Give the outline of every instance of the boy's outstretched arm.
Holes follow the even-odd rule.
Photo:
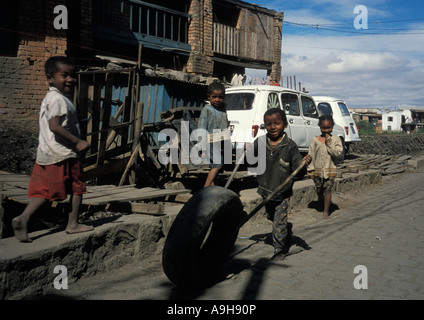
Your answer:
[[[49,127],[51,131],[74,146],[77,151],[82,151],[88,148],[90,145],[87,141],[83,140],[82,140],[68,132],[61,124],[61,117],[57,116],[53,117],[49,120]]]

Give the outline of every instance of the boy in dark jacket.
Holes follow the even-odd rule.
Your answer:
[[[266,143],[266,158],[265,156],[266,165],[265,172],[258,176],[258,194],[265,198],[277,188],[299,165],[303,159],[308,165],[312,160],[309,155],[302,157],[295,142],[288,137],[284,131],[288,124],[287,118],[284,111],[278,108],[271,108],[266,111],[264,115],[264,121],[267,132],[267,134],[256,139],[254,143],[255,150],[258,150],[258,143]],[[287,248],[286,244],[291,232],[287,222],[288,208],[288,201],[292,193],[293,182],[289,182],[282,191],[276,194],[265,206],[269,221],[273,221],[273,229],[272,234],[274,250],[273,260],[283,260],[287,254]],[[306,172],[306,166],[300,171],[298,176],[303,176]],[[263,159],[263,155],[259,155],[259,159]]]

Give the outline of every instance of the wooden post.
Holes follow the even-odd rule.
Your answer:
[[[134,150],[133,149],[132,154],[129,160],[122,176],[118,185],[118,186],[122,186],[124,183],[127,175],[130,168],[134,162],[138,154],[140,146],[140,144],[138,144]]]
[[[102,129],[100,137],[100,142],[97,160],[97,165],[99,166],[103,165],[105,153],[108,134],[109,123],[111,114],[112,95],[113,81],[113,73],[107,73],[106,76],[105,94],[104,97],[103,106]]]
[[[141,71],[142,61],[141,57],[142,53],[142,49],[143,45],[139,42],[138,54],[138,58],[137,65],[135,71],[136,81],[135,96],[135,100],[133,104],[131,106],[133,110],[133,122],[135,125],[136,115],[137,110],[136,112],[137,107],[140,97],[140,85]],[[135,134],[134,127],[133,125],[132,137],[130,138],[135,139]]]
[[[85,78],[83,82],[80,75],[82,74],[78,74],[78,93],[77,111],[78,115],[81,134],[82,137],[85,137],[87,135],[88,113],[88,83]]]
[[[100,115],[101,111],[102,89],[104,83],[104,77],[100,74],[93,74],[93,83],[92,106],[92,111],[91,132],[98,132],[100,128],[100,120],[101,122]],[[99,134],[98,133],[91,135],[91,154],[97,153],[99,149]]]
[[[136,94],[134,106],[133,129],[133,137],[132,154],[130,159],[125,169],[118,185],[118,186],[122,186],[124,183],[129,170],[135,161],[139,153],[140,147],[140,136],[143,128],[143,116],[144,104],[141,102],[139,102],[140,92],[140,79],[142,62],[141,58],[142,52],[142,45],[140,42],[139,46],[138,57],[136,72]]]
[[[4,228],[4,216],[5,216],[4,212],[3,201],[4,197],[2,192],[3,190],[3,182],[0,182],[0,239],[2,239],[3,232]]]
[[[140,137],[142,129],[142,122],[143,108],[144,104],[142,102],[138,102],[137,104],[136,113],[136,117],[134,120],[134,139],[133,143],[132,154],[129,160],[123,173],[119,183],[118,186],[122,186],[124,183],[127,176],[129,170],[136,160],[139,153],[140,147]]]

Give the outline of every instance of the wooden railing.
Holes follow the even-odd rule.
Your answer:
[[[94,0],[94,12],[95,30],[101,33],[106,38],[114,38],[123,41],[130,39],[136,39],[137,41],[154,43],[161,47],[170,45],[172,47],[177,46],[188,47],[188,32],[190,15],[186,13],[170,9],[165,7],[137,0],[112,1],[104,0]]]
[[[262,36],[262,34],[248,30],[240,29],[231,27],[217,23],[213,23],[213,48],[214,52],[221,54],[244,58],[268,61],[272,61],[272,51],[271,49],[273,45],[271,37]]]
[[[188,43],[188,20],[191,16],[187,14],[156,5],[136,0],[127,0],[127,2],[130,7],[130,17],[129,26],[130,30],[139,33],[166,39],[174,41]]]
[[[234,56],[240,56],[240,30],[232,27],[217,23],[213,23],[213,50],[217,53]]]

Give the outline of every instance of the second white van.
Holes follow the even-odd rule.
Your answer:
[[[345,102],[338,98],[322,96],[313,96],[314,99],[317,105],[317,107],[321,115],[326,114],[332,115],[335,123],[339,125],[344,129],[345,133],[345,137],[344,144],[345,142],[346,153],[348,152],[350,144],[361,141],[357,127],[355,123]]]

